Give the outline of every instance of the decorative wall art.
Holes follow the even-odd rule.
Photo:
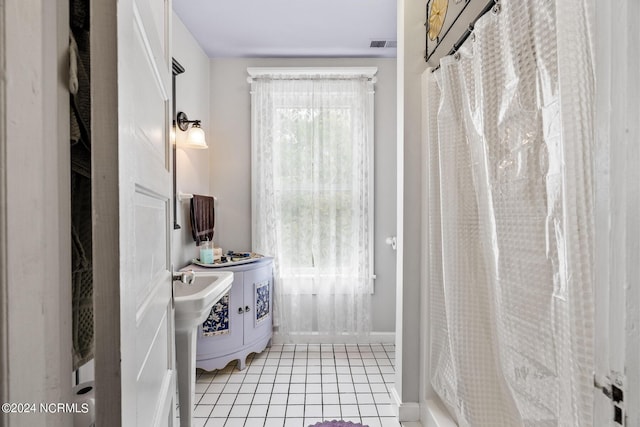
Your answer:
[[[260,323],[269,317],[270,311],[270,294],[269,281],[263,281],[255,284],[255,301],[256,313],[256,324]]]
[[[440,58],[454,52],[471,32],[476,19],[499,2],[499,0],[428,0],[426,6],[426,17],[425,21],[426,33],[426,40],[425,59],[431,66],[435,67],[439,65]]]
[[[229,324],[229,293],[228,293],[218,301],[212,308],[208,318],[205,321],[202,326],[202,336],[211,336],[228,334],[230,333]]]

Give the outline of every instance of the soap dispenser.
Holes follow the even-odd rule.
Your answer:
[[[206,264],[214,264],[214,259],[213,244],[209,241],[207,236],[206,240],[201,243],[200,250],[200,262]]]

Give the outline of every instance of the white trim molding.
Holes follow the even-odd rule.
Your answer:
[[[420,405],[421,419],[422,425],[425,427],[458,427],[444,407],[435,400],[427,400]]]
[[[1,47],[0,52],[0,117],[0,167],[2,171],[0,198],[0,317],[0,397],[3,403],[65,403],[72,402],[71,251],[70,203],[69,100],[68,82],[69,2],[52,2],[48,0],[0,0]],[[0,425],[14,426],[39,425],[54,427],[70,426],[73,422],[73,414],[36,412],[28,415],[13,413],[0,416]]]
[[[393,387],[390,392],[392,408],[399,422],[420,422],[420,405],[416,402],[402,402],[400,397],[395,387]]]
[[[366,336],[356,336],[350,335],[338,336],[332,336],[311,333],[295,335],[294,339],[285,340],[276,332],[273,337],[273,344],[395,344],[395,332],[372,332]]]

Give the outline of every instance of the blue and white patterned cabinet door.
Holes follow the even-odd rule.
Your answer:
[[[229,334],[230,331],[229,326],[229,303],[230,297],[228,293],[220,299],[212,308],[209,316],[202,325],[202,336],[206,337]]]
[[[270,282],[267,280],[254,284],[255,288],[255,324],[257,325],[264,321],[268,319],[271,311],[271,301]]]

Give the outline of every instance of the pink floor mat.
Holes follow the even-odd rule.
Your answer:
[[[346,421],[340,420],[341,421],[333,420],[331,421],[325,421],[319,422],[314,425],[308,427],[368,427],[368,426],[358,423],[354,423],[350,421]]]

